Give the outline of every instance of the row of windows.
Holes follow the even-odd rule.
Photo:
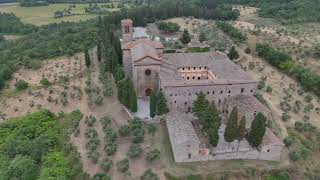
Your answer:
[[[213,96],[214,93],[215,95],[215,91],[209,92],[211,91],[207,91],[207,95],[210,95],[211,92]],[[241,88],[240,92],[243,93],[245,92],[245,88]],[[223,90],[222,91],[221,89],[220,94],[223,94]],[[193,94],[190,93],[187,95],[191,96]],[[231,90],[229,90],[228,92],[230,95],[231,91]],[[179,96],[176,92],[175,96]],[[251,92],[253,92],[252,88],[250,91]],[[170,94],[170,96],[173,96],[173,94]]]
[[[198,75],[197,80],[201,80],[201,77],[199,76]],[[188,76],[185,78],[188,80],[190,80],[190,77]],[[195,79],[195,76],[193,76],[192,79]]]
[[[173,103],[176,104],[177,104],[177,101],[170,101],[171,106]],[[218,100],[218,105],[222,104],[221,103],[221,99]],[[187,106],[188,104],[188,102],[185,102],[184,105]],[[188,109],[190,108],[189,106]],[[192,104],[192,103],[191,102],[191,104]],[[189,110],[189,112],[190,112],[190,111]]]
[[[191,70],[192,68],[190,67],[186,68],[182,67],[184,68],[178,68],[178,70],[182,70],[180,69],[185,70]],[[205,70],[208,68],[206,67],[198,67],[199,70],[203,70],[201,69]],[[196,70],[197,67],[193,67],[193,69],[194,70]]]

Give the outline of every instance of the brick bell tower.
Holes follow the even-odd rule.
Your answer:
[[[121,20],[122,37],[122,39],[123,42],[128,42],[133,41],[133,23],[131,19],[123,19],[125,20]]]

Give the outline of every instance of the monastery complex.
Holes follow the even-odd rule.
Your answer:
[[[267,128],[260,149],[252,148],[246,139],[240,141],[236,140],[230,143],[226,142],[223,135],[227,118],[230,114],[233,108],[237,106],[239,117],[246,116],[246,128],[250,129],[251,123],[258,112],[260,112],[270,119],[271,114],[268,108],[254,97],[257,85],[257,81],[253,80],[248,74],[237,65],[232,62],[224,53],[220,52],[212,51],[204,53],[164,53],[164,47],[160,41],[151,40],[148,36],[138,33],[142,31],[133,27],[133,22],[129,19],[121,20],[122,32],[122,37],[123,65],[126,75],[132,79],[136,93],[138,98],[147,99],[150,95],[151,91],[159,91],[161,88],[165,94],[170,111],[166,116],[166,122],[174,156],[176,162],[206,161],[211,160],[242,159],[280,160],[281,154],[284,148],[282,141],[273,133],[271,129]],[[203,133],[191,111],[193,102],[196,99],[199,92],[203,92],[208,100],[215,103],[216,106],[221,114],[222,124],[219,130],[219,142],[217,147],[212,147]]]

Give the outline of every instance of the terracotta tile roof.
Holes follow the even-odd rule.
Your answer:
[[[263,104],[257,99],[253,96],[246,95],[242,94],[239,94],[228,97],[226,100],[226,103],[231,104],[229,105],[237,106],[239,112],[246,112],[253,109],[251,108],[253,108],[258,112],[270,112],[270,110]]]
[[[167,114],[166,118],[167,128],[168,128],[168,132],[172,146],[176,147],[177,146],[181,144],[183,144],[190,141],[194,142],[198,144],[202,144],[201,143],[197,134],[196,133],[190,120],[192,119],[185,113],[171,112]]]
[[[262,141],[262,146],[271,145],[277,145],[284,146],[284,143],[273,133],[271,129],[267,128],[266,127],[266,131]]]
[[[217,51],[216,52],[198,53],[170,53],[164,54],[162,59],[165,64],[170,65],[172,70],[170,75],[168,71],[164,71],[167,72],[162,76],[161,80],[165,80],[170,84],[182,85],[189,84],[200,84],[198,85],[204,84],[208,85],[209,83],[214,84],[236,83],[247,82],[257,82],[251,78],[248,74],[237,65],[227,58],[225,54],[221,52]],[[180,73],[176,70],[181,67],[207,67],[209,71],[216,75],[217,78],[213,80],[189,81],[185,80],[181,82],[181,78],[173,78]],[[178,80],[180,82],[174,82],[173,81]],[[171,83],[168,81],[172,81]]]
[[[128,22],[130,23],[134,22],[130,19],[125,19],[121,20],[121,24],[122,23]]]
[[[139,44],[138,44],[132,48],[131,49],[131,54],[133,62],[135,62],[140,60],[146,57],[149,57],[159,61],[161,61],[161,56],[160,58],[156,50],[156,49],[147,44],[141,43]]]
[[[148,39],[141,39],[137,40],[128,42],[123,42],[121,46],[122,49],[126,49],[128,50],[139,44],[146,44],[156,49],[163,49],[164,47],[161,42],[157,41],[155,41]]]

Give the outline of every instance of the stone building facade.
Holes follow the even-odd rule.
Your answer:
[[[237,65],[227,58],[226,54],[219,52],[195,53],[163,53],[164,48],[161,42],[148,39],[146,35],[139,35],[133,36],[134,32],[132,20],[121,20],[122,36],[123,66],[127,76],[132,79],[135,89],[138,98],[147,99],[152,91],[159,91],[160,87],[164,91],[170,111],[167,115],[166,122],[174,156],[176,162],[183,162],[213,160],[228,159],[249,159],[272,160],[279,160],[284,146],[277,136],[269,129],[267,130],[260,150],[255,149],[250,146],[246,140],[237,141],[230,143],[225,142],[223,135],[225,127],[223,123],[219,130],[220,139],[217,147],[212,147],[208,142],[205,136],[197,125],[197,120],[191,112],[192,104],[197,97],[197,93],[201,92],[205,93],[208,100],[216,105],[221,114],[222,119],[225,121],[231,112],[233,107],[238,107],[239,117],[246,116],[246,128],[250,129],[251,124],[257,112],[263,112],[268,118],[270,111],[253,96],[256,92],[257,82],[251,78],[248,74]]]

